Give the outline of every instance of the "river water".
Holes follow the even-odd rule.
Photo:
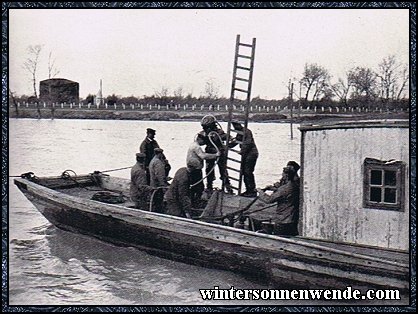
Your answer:
[[[266,284],[254,282],[234,273],[189,265],[160,258],[133,248],[116,246],[90,237],[57,229],[47,221],[14,185],[11,177],[9,183],[9,305],[171,305],[242,304],[281,305],[271,302],[203,302],[198,289],[218,287],[222,288],[269,288]],[[186,152],[195,135],[201,128],[199,122],[171,121],[57,120],[9,119],[9,176],[14,176],[30,171],[39,176],[59,175],[65,170],[71,169],[78,174],[90,173],[95,170],[103,171],[131,166],[135,163],[135,155],[148,127],[157,129],[156,138],[172,166],[172,177],[178,168],[185,166]],[[251,128],[260,154],[255,171],[257,185],[261,187],[279,180],[282,168],[288,160],[300,161],[300,134],[294,125],[294,140],[290,139],[290,124],[266,123],[250,123]],[[130,169],[110,173],[116,176],[129,178]],[[217,183],[220,184],[218,169],[216,169]]]

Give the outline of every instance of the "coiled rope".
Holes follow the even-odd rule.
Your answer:
[[[149,211],[152,212],[153,207],[154,197],[157,192],[158,191],[164,189],[168,189],[168,187],[158,187],[152,192],[151,196],[150,201]]]
[[[124,203],[128,197],[119,191],[115,191],[101,187],[97,179],[93,175],[91,176],[100,189],[100,190],[95,189],[91,189],[85,186],[80,185],[80,184],[77,180],[77,176],[76,172],[70,169],[66,169],[61,175],[61,178],[71,180],[77,184],[77,186],[85,189],[89,191],[94,191],[98,192],[94,194],[91,199],[102,202],[112,204],[117,204]],[[73,175],[72,177],[71,172]]]

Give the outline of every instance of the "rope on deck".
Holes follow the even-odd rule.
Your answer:
[[[129,167],[125,167],[113,169],[101,171],[99,172],[103,173],[116,171],[128,169],[133,167],[131,166],[127,166]]]

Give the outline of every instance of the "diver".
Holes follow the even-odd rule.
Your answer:
[[[203,129],[200,133],[203,137],[206,145],[205,150],[206,153],[215,154],[219,151],[220,155],[218,159],[218,165],[220,176],[227,193],[233,194],[233,191],[231,187],[226,166],[227,159],[226,158],[226,151],[225,142],[227,138],[227,134],[223,131],[215,117],[212,115],[205,115],[201,121],[201,125]],[[206,188],[210,193],[213,189],[213,182],[215,179],[215,174],[213,169],[216,161],[215,159],[206,160],[206,168],[205,168],[207,179],[207,184]]]

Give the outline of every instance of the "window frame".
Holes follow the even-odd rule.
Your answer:
[[[363,207],[375,209],[397,211],[401,212],[405,210],[404,206],[405,202],[405,163],[401,161],[393,161],[395,160],[384,161],[371,158],[365,158],[363,165]],[[396,173],[396,198],[396,203],[384,203],[384,192],[385,187],[394,188],[395,186],[387,185],[385,183],[385,178],[384,171],[392,171]],[[379,202],[373,201],[370,200],[370,187],[381,188],[383,191],[381,191],[383,199]],[[371,170],[382,171],[381,185],[371,184]]]

